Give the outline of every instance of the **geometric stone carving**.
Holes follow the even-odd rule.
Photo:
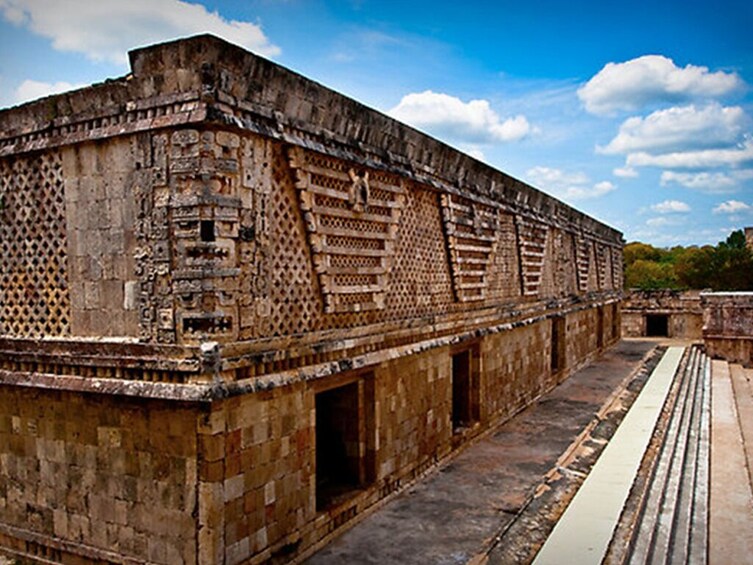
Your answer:
[[[384,308],[390,273],[393,265],[396,239],[405,198],[405,189],[396,177],[376,171],[352,166],[341,160],[291,147],[289,151],[289,161],[296,175],[296,185],[315,269],[318,275],[326,313],[364,311]]]
[[[622,253],[619,248],[611,247],[610,249],[612,257],[612,272],[613,288],[618,289],[622,289],[623,285],[623,262]]]
[[[0,160],[0,335],[26,337],[49,336],[63,336],[70,334],[70,299],[67,275],[67,246],[64,187],[60,154],[56,151],[48,151],[32,157]]]
[[[521,268],[522,292],[524,296],[533,296],[538,295],[541,283],[547,238],[549,230],[545,224],[531,219],[516,216],[516,222]]]
[[[579,292],[584,293],[588,290],[589,274],[590,270],[590,242],[582,236],[575,236],[576,252],[576,267],[578,290]]]
[[[597,270],[597,283],[600,290],[608,288],[612,282],[607,280],[608,268],[607,270],[608,256],[607,258],[608,249],[602,244],[594,242],[595,255]]]
[[[442,216],[450,260],[453,288],[456,300],[460,302],[476,301],[485,299],[490,277],[489,270],[494,261],[498,238],[498,221],[496,209],[453,194],[442,194],[440,198],[442,210]]]

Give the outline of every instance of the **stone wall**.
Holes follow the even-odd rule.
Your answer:
[[[651,290],[631,290],[626,296],[622,304],[622,334],[629,337],[639,337],[651,334],[651,328],[647,326],[648,317],[666,317],[666,331],[663,337],[677,338],[698,339],[702,338],[703,312],[701,301],[701,291]]]
[[[716,293],[701,293],[701,300],[704,311],[703,316],[703,339],[708,354],[713,357],[724,359],[731,363],[740,363],[747,367],[753,367],[753,293],[747,292],[714,292]]]
[[[566,328],[561,337],[568,355],[556,371],[551,367],[552,318],[511,326],[478,338],[438,347],[329,376],[290,376],[292,383],[254,394],[242,394],[213,404],[209,425],[200,430],[200,451],[208,459],[200,462],[200,489],[202,504],[215,510],[201,531],[201,552],[211,562],[239,563],[250,558],[253,564],[271,559],[281,561],[305,554],[330,538],[369,507],[411,483],[468,440],[514,414],[598,353],[597,340],[606,348],[619,338],[611,324],[604,324],[602,338],[598,338],[599,309],[584,309],[560,314]],[[316,452],[322,439],[317,434],[317,397],[330,391],[350,389],[358,399],[359,412],[349,423],[349,428],[362,434],[354,455],[362,467],[358,480],[336,496],[320,502]],[[470,355],[469,420],[457,426],[453,420],[454,360],[466,352]],[[582,344],[586,335],[592,336],[592,348]],[[613,314],[616,303],[604,307]]]
[[[105,395],[0,385],[0,546],[19,555],[72,562],[73,556],[82,556],[91,561],[133,559],[162,563],[196,562],[195,518],[197,478],[196,407],[153,400],[119,398]]]

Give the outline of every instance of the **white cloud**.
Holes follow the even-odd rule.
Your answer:
[[[559,187],[573,185],[581,185],[589,183],[589,177],[585,174],[581,172],[565,172],[560,169],[538,166],[527,171],[526,175],[532,182],[544,185],[549,185]]]
[[[725,214],[733,214],[743,212],[748,212],[753,210],[753,206],[751,206],[743,202],[735,200],[729,200],[719,204],[713,209],[713,213],[716,214],[724,213]]]
[[[27,79],[18,86],[15,92],[15,102],[20,103],[31,100],[35,100],[43,97],[68,91],[83,87],[85,85],[80,85],[64,82],[49,83]]]
[[[653,227],[658,227],[670,225],[674,223],[666,217],[654,217],[656,218],[651,218],[646,221],[646,225]]]
[[[738,166],[753,162],[753,139],[748,139],[732,148],[679,151],[656,155],[645,152],[630,153],[625,161],[628,167],[660,167],[669,169],[684,168],[709,168],[729,166]]]
[[[459,148],[464,152],[470,156],[482,162],[486,162],[486,157],[482,150],[478,147],[474,145],[461,145]]]
[[[698,97],[705,98],[722,96],[742,86],[743,82],[735,73],[709,72],[708,67],[688,65],[683,68],[679,67],[669,58],[659,55],[647,55],[621,63],[608,63],[582,87],[578,90],[578,95],[588,111],[595,114],[609,114],[617,110],[634,110],[656,102],[671,102]]]
[[[596,198],[616,190],[616,186],[607,180],[592,184],[588,176],[580,172],[567,172],[554,168],[538,166],[527,171],[526,177],[533,185],[548,193],[560,198],[573,201]]]
[[[51,39],[54,49],[81,53],[95,61],[108,61],[119,64],[125,64],[128,50],[135,47],[201,33],[211,33],[262,55],[273,56],[280,52],[278,47],[270,43],[258,24],[242,21],[225,19],[216,12],[210,12],[203,6],[179,0],[130,0],[126,2],[115,0],[67,0],[63,2],[56,0],[0,0],[0,10],[6,20],[16,25],[27,27],[36,34]]]
[[[741,107],[723,107],[715,102],[700,108],[692,105],[657,111],[645,117],[631,117],[623,122],[616,137],[605,147],[597,147],[597,152],[607,154],[621,154],[644,151],[649,152],[660,152],[683,151],[691,149],[714,148],[732,145],[739,140],[748,119]]]
[[[635,178],[639,176],[638,172],[634,169],[629,167],[620,167],[613,169],[613,174],[618,177],[625,178]]]
[[[662,172],[660,181],[662,186],[666,186],[673,183],[678,184],[684,187],[710,193],[724,193],[735,192],[738,188],[740,182],[753,178],[753,170],[739,170],[727,173],[721,172],[705,172],[690,173],[667,171]]]
[[[690,212],[691,208],[687,203],[676,200],[667,200],[650,206],[652,211],[662,214]]]
[[[502,121],[498,114],[492,110],[488,101],[482,99],[465,102],[456,97],[428,90],[421,93],[412,93],[404,96],[397,106],[388,111],[388,114],[397,119],[440,136],[470,143],[485,143],[517,141],[527,136],[531,131],[531,126],[523,114]]]

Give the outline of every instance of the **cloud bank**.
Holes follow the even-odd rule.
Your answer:
[[[736,73],[727,73],[722,71],[710,72],[707,67],[690,65],[681,68],[675,65],[672,59],[659,55],[647,55],[621,63],[608,63],[576,93],[589,113],[607,115],[619,111],[632,111],[652,104],[664,102],[674,103],[695,98],[715,98],[729,93],[741,87],[743,83]]]
[[[603,181],[592,184],[588,176],[581,172],[565,172],[560,169],[538,166],[526,171],[526,177],[530,183],[544,191],[556,197],[571,201],[591,199],[603,196],[617,189],[614,184],[608,181]]]
[[[31,80],[30,79],[22,82],[17,88],[15,92],[15,102],[20,103],[27,101],[34,100],[47,96],[81,88],[86,85],[74,84],[64,81],[53,83]]]
[[[597,152],[608,154],[624,154],[643,151],[652,152],[666,152],[705,148],[725,147],[740,140],[744,127],[748,120],[742,108],[738,107],[724,107],[715,102],[699,108],[694,105],[671,108],[654,112],[645,117],[631,117],[622,123],[616,136],[605,147],[597,147]]]
[[[725,214],[734,214],[742,212],[748,212],[753,210],[753,207],[743,202],[735,200],[728,200],[728,201],[721,203],[713,209],[713,213],[718,214],[722,213]]]
[[[471,144],[519,141],[531,133],[531,126],[525,116],[520,115],[503,120],[490,106],[489,101],[481,99],[464,102],[459,98],[446,94],[427,91],[405,95],[397,106],[388,111],[389,115],[420,129],[441,137]]]
[[[683,213],[690,212],[691,210],[690,206],[684,202],[676,200],[667,200],[650,206],[651,211],[662,214],[679,213]]]
[[[27,28],[36,34],[49,39],[56,50],[80,53],[94,61],[105,61],[117,64],[126,64],[126,51],[135,47],[201,33],[212,33],[238,45],[262,55],[273,56],[280,53],[280,49],[269,41],[258,24],[249,22],[225,19],[216,12],[210,12],[203,6],[178,0],[99,0],[95,2],[88,0],[0,0],[0,10],[7,21]]]

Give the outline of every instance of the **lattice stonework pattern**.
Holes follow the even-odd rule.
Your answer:
[[[520,254],[522,285],[523,296],[534,296],[538,294],[541,284],[548,232],[548,227],[544,224],[534,220],[516,216],[516,224]]]
[[[582,237],[576,237],[575,239],[576,261],[576,267],[578,290],[582,293],[587,291],[588,287],[590,267],[590,241]]]
[[[67,276],[67,247],[64,192],[61,158],[59,152],[51,151],[32,157],[0,161],[0,335],[31,337],[40,336],[61,336],[70,334],[70,301]]]
[[[441,201],[444,226],[450,258],[454,293],[459,302],[482,300],[486,298],[490,275],[489,270],[493,263],[497,245],[498,222],[496,209],[455,195],[441,194]]]
[[[405,190],[399,179],[387,174],[354,166],[334,158],[296,148],[289,148],[290,163],[295,172],[300,206],[303,213],[314,263],[320,282],[326,312],[354,312],[384,308],[390,273],[393,264],[395,243],[401,215],[405,201]]]

